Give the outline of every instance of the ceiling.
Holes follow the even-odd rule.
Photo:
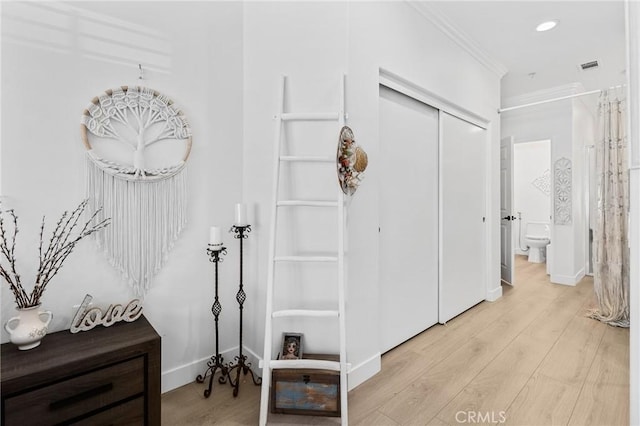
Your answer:
[[[445,17],[457,30],[481,47],[489,57],[503,65],[508,71],[501,80],[502,99],[578,82],[588,91],[624,84],[626,66],[624,0],[594,1],[514,1],[429,1],[429,7]],[[534,29],[540,23],[549,20],[558,20],[558,27],[546,32],[538,32]],[[599,62],[599,68],[583,71],[578,65],[595,60]]]

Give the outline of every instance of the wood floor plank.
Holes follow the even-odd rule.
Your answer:
[[[581,388],[577,384],[571,385],[559,380],[536,373],[527,383],[506,413],[506,424],[519,426],[564,425],[568,422]]]
[[[516,333],[520,331],[519,326],[528,325],[533,319],[529,314],[535,310],[540,310],[540,307],[550,303],[552,299],[541,297],[534,299],[523,297],[512,300],[513,304],[497,305],[492,309],[475,313],[463,327],[447,330],[440,339],[432,341],[416,341],[415,346],[413,342],[407,342],[413,346],[414,350],[421,353],[430,367],[445,359],[462,346],[474,336],[486,336],[489,332],[504,337],[505,330],[511,330],[510,336],[514,337]],[[525,323],[520,322],[525,317]],[[526,317],[521,314],[527,312]]]
[[[381,413],[377,410],[375,410],[366,417],[360,421],[353,422],[351,423],[355,425],[370,426],[400,426],[399,424],[388,417]]]
[[[495,302],[483,302],[443,325],[434,326],[383,356],[381,372],[349,393],[349,420],[351,424],[364,426],[433,425],[437,426],[462,424],[455,417],[457,410],[486,414],[494,411],[494,421],[505,408],[506,423],[514,425],[566,425],[601,426],[628,424],[629,401],[628,386],[629,338],[628,329],[613,328],[585,317],[586,308],[593,304],[592,281],[588,276],[575,287],[550,284],[544,264],[529,263],[523,255],[516,258],[516,286],[503,285],[503,297]],[[201,425],[254,425],[258,423],[260,388],[244,381],[238,397],[233,399],[231,387],[216,384],[210,399],[203,396],[204,384],[192,383],[162,395],[162,424],[166,426]],[[338,425],[338,418],[280,415],[269,414],[269,425]]]
[[[256,408],[259,408],[260,398],[260,387],[242,381],[239,397],[233,398],[232,389],[229,385],[221,385],[214,380],[213,392],[209,398],[204,397],[203,392],[206,386],[195,382],[164,394],[162,398],[161,412],[163,425],[191,425],[195,426],[208,425],[242,425],[257,424],[259,414]]]
[[[351,422],[364,424],[368,416],[380,406],[389,399],[390,395],[398,393],[425,371],[428,365],[424,360],[423,356],[413,351],[399,351],[393,350],[382,357],[382,372],[367,381],[349,393],[350,417]]]
[[[460,417],[457,413],[471,411],[485,413],[493,413],[495,418],[501,413],[506,412],[508,408],[547,354],[553,344],[547,340],[541,340],[527,335],[521,334],[512,342],[492,361],[450,402],[436,415],[439,419],[449,424],[457,423],[456,416]]]
[[[435,364],[432,368],[380,407],[380,411],[394,420],[402,424],[410,424],[416,422],[429,421],[451,400],[527,326],[532,322],[535,318],[550,302],[544,299],[539,300],[527,300],[521,304],[529,309],[521,310],[513,310],[508,312],[439,363]]]
[[[421,376],[400,392],[393,396],[379,408],[382,413],[401,424],[416,424],[425,423],[432,419],[442,407],[458,393],[470,380],[469,375],[473,376],[482,369],[489,359],[494,357],[496,351],[491,342],[473,337],[470,341],[444,361],[436,365],[433,369]]]
[[[588,375],[585,381],[597,384],[612,384],[629,386],[629,380],[628,368],[629,364],[629,329],[607,326],[606,328],[595,358],[592,364]]]
[[[586,382],[582,389],[568,424],[577,426],[592,425],[623,426],[629,425],[629,386],[606,383],[598,383]]]
[[[585,380],[594,358],[599,345],[607,326],[602,323],[588,318],[582,315],[576,315],[569,324],[559,339],[541,365],[539,371],[549,377],[564,381],[569,384],[582,384]]]
[[[458,425],[461,423],[456,421],[455,423],[446,422],[441,419],[438,417],[434,417],[430,422],[426,424],[429,426],[443,426]]]
[[[587,281],[578,285],[573,292],[565,294],[559,295],[541,314],[523,333],[541,340],[555,342],[564,331],[572,318],[577,314],[581,312],[586,312],[585,306],[592,297],[593,291],[592,283]]]
[[[629,328],[607,327],[574,409],[569,424],[573,425],[629,425],[629,353],[628,349],[629,339]]]
[[[606,325],[581,315],[575,315],[557,342],[513,403],[507,412],[508,422],[512,424],[567,424],[569,421],[605,331]]]

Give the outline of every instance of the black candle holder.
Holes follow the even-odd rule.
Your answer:
[[[235,233],[234,238],[239,239],[240,245],[240,262],[239,289],[236,295],[236,299],[239,305],[239,355],[234,358],[234,362],[231,362],[228,367],[229,384],[234,388],[233,393],[234,398],[238,395],[240,382],[240,373],[243,372],[245,376],[250,373],[254,385],[261,385],[262,381],[261,377],[256,377],[251,369],[251,363],[246,362],[247,358],[243,353],[243,305],[246,300],[246,294],[243,289],[243,240],[246,239],[251,231],[251,225],[233,225],[229,232]],[[235,381],[232,379],[232,370],[236,370],[236,377]]]
[[[206,251],[209,256],[209,260],[215,264],[215,298],[211,310],[215,319],[215,353],[207,363],[208,368],[203,375],[198,375],[196,379],[197,383],[204,383],[206,378],[210,373],[208,388],[204,390],[204,395],[207,399],[212,393],[213,381],[214,375],[219,368],[222,374],[218,379],[219,384],[224,384],[227,382],[228,370],[228,366],[224,364],[222,355],[219,352],[219,327],[218,329],[219,318],[222,308],[218,296],[218,264],[224,260],[220,257],[226,254],[226,247],[216,247],[210,244]]]

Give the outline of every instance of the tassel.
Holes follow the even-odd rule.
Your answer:
[[[112,218],[112,225],[100,233],[94,234],[99,248],[104,251],[111,265],[119,271],[132,289],[136,297],[142,298],[150,289],[153,276],[157,274],[167,260],[168,254],[186,225],[187,185],[185,163],[162,179],[148,180],[129,180],[115,175],[98,166],[92,151],[88,151],[87,160],[87,194],[93,211],[102,206],[101,220],[107,217]]]

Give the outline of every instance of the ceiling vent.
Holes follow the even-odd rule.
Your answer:
[[[593,61],[592,61],[581,64],[580,67],[583,71],[585,70],[594,69],[599,67],[599,64],[597,60]]]

